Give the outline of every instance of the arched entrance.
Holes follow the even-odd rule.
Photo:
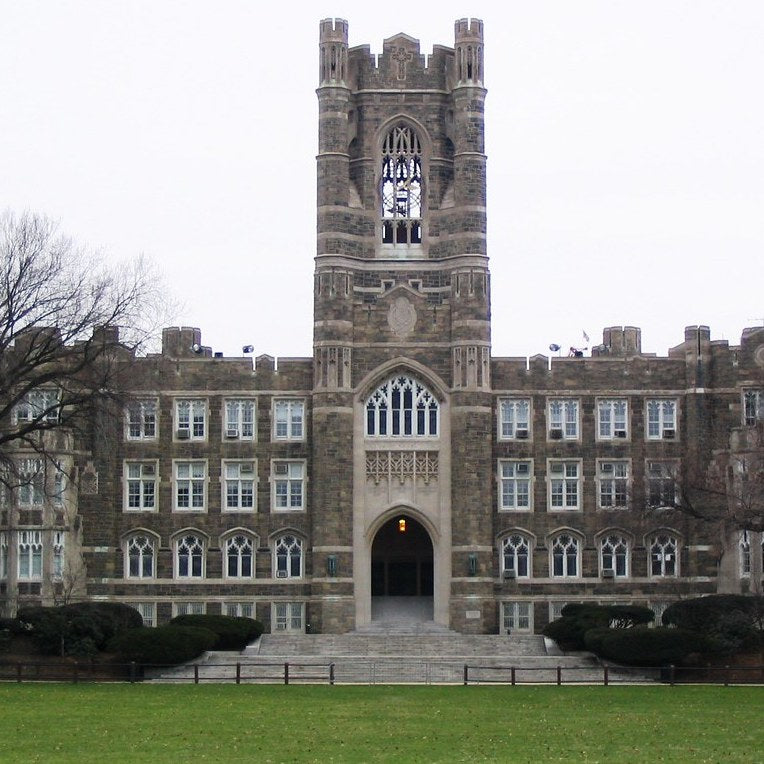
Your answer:
[[[372,620],[395,620],[428,621],[433,619],[433,546],[429,534],[419,522],[403,513],[388,520],[377,532],[372,546],[371,567]]]

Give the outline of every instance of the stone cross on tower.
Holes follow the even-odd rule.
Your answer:
[[[406,76],[406,62],[412,60],[413,56],[411,52],[406,51],[404,47],[398,47],[395,53],[392,54],[392,59],[398,63],[397,72],[397,80],[404,80]]]

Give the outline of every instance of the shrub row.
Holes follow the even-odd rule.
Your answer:
[[[109,640],[128,629],[142,625],[142,618],[134,608],[121,603],[99,602],[84,602],[55,607],[37,607],[20,609],[16,620],[22,629],[30,634],[38,650],[44,654],[72,655],[80,657],[90,656],[105,648]]]
[[[221,650],[240,650],[262,634],[264,626],[260,622],[250,618],[242,617],[234,617],[219,615],[203,615],[180,615],[170,621],[170,625],[187,626],[207,629],[216,634],[217,638],[214,648]]]
[[[111,640],[108,645],[109,652],[117,653],[123,661],[133,661],[140,664],[169,666],[192,660],[205,651],[213,648],[217,640],[217,635],[208,629],[176,625],[168,625],[155,628],[142,627],[124,632]]]
[[[571,603],[563,608],[561,618],[557,619],[546,626],[543,633],[557,642],[565,650],[586,650],[585,634],[592,629],[626,629],[652,621],[654,617],[653,611],[649,608],[634,606],[604,606],[589,604],[579,604]]]

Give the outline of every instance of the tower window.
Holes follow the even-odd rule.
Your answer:
[[[422,198],[421,144],[415,130],[402,124],[393,128],[385,138],[382,149],[382,175],[381,186],[382,208],[382,243],[392,245],[412,245],[421,244],[422,238],[421,204]]]

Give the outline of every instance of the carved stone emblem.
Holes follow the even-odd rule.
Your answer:
[[[387,318],[390,329],[397,337],[402,338],[409,334],[414,328],[417,319],[416,310],[410,301],[405,297],[399,296],[392,304],[388,312]]]
[[[755,363],[761,367],[764,367],[764,345],[760,345],[755,351],[754,356]]]

